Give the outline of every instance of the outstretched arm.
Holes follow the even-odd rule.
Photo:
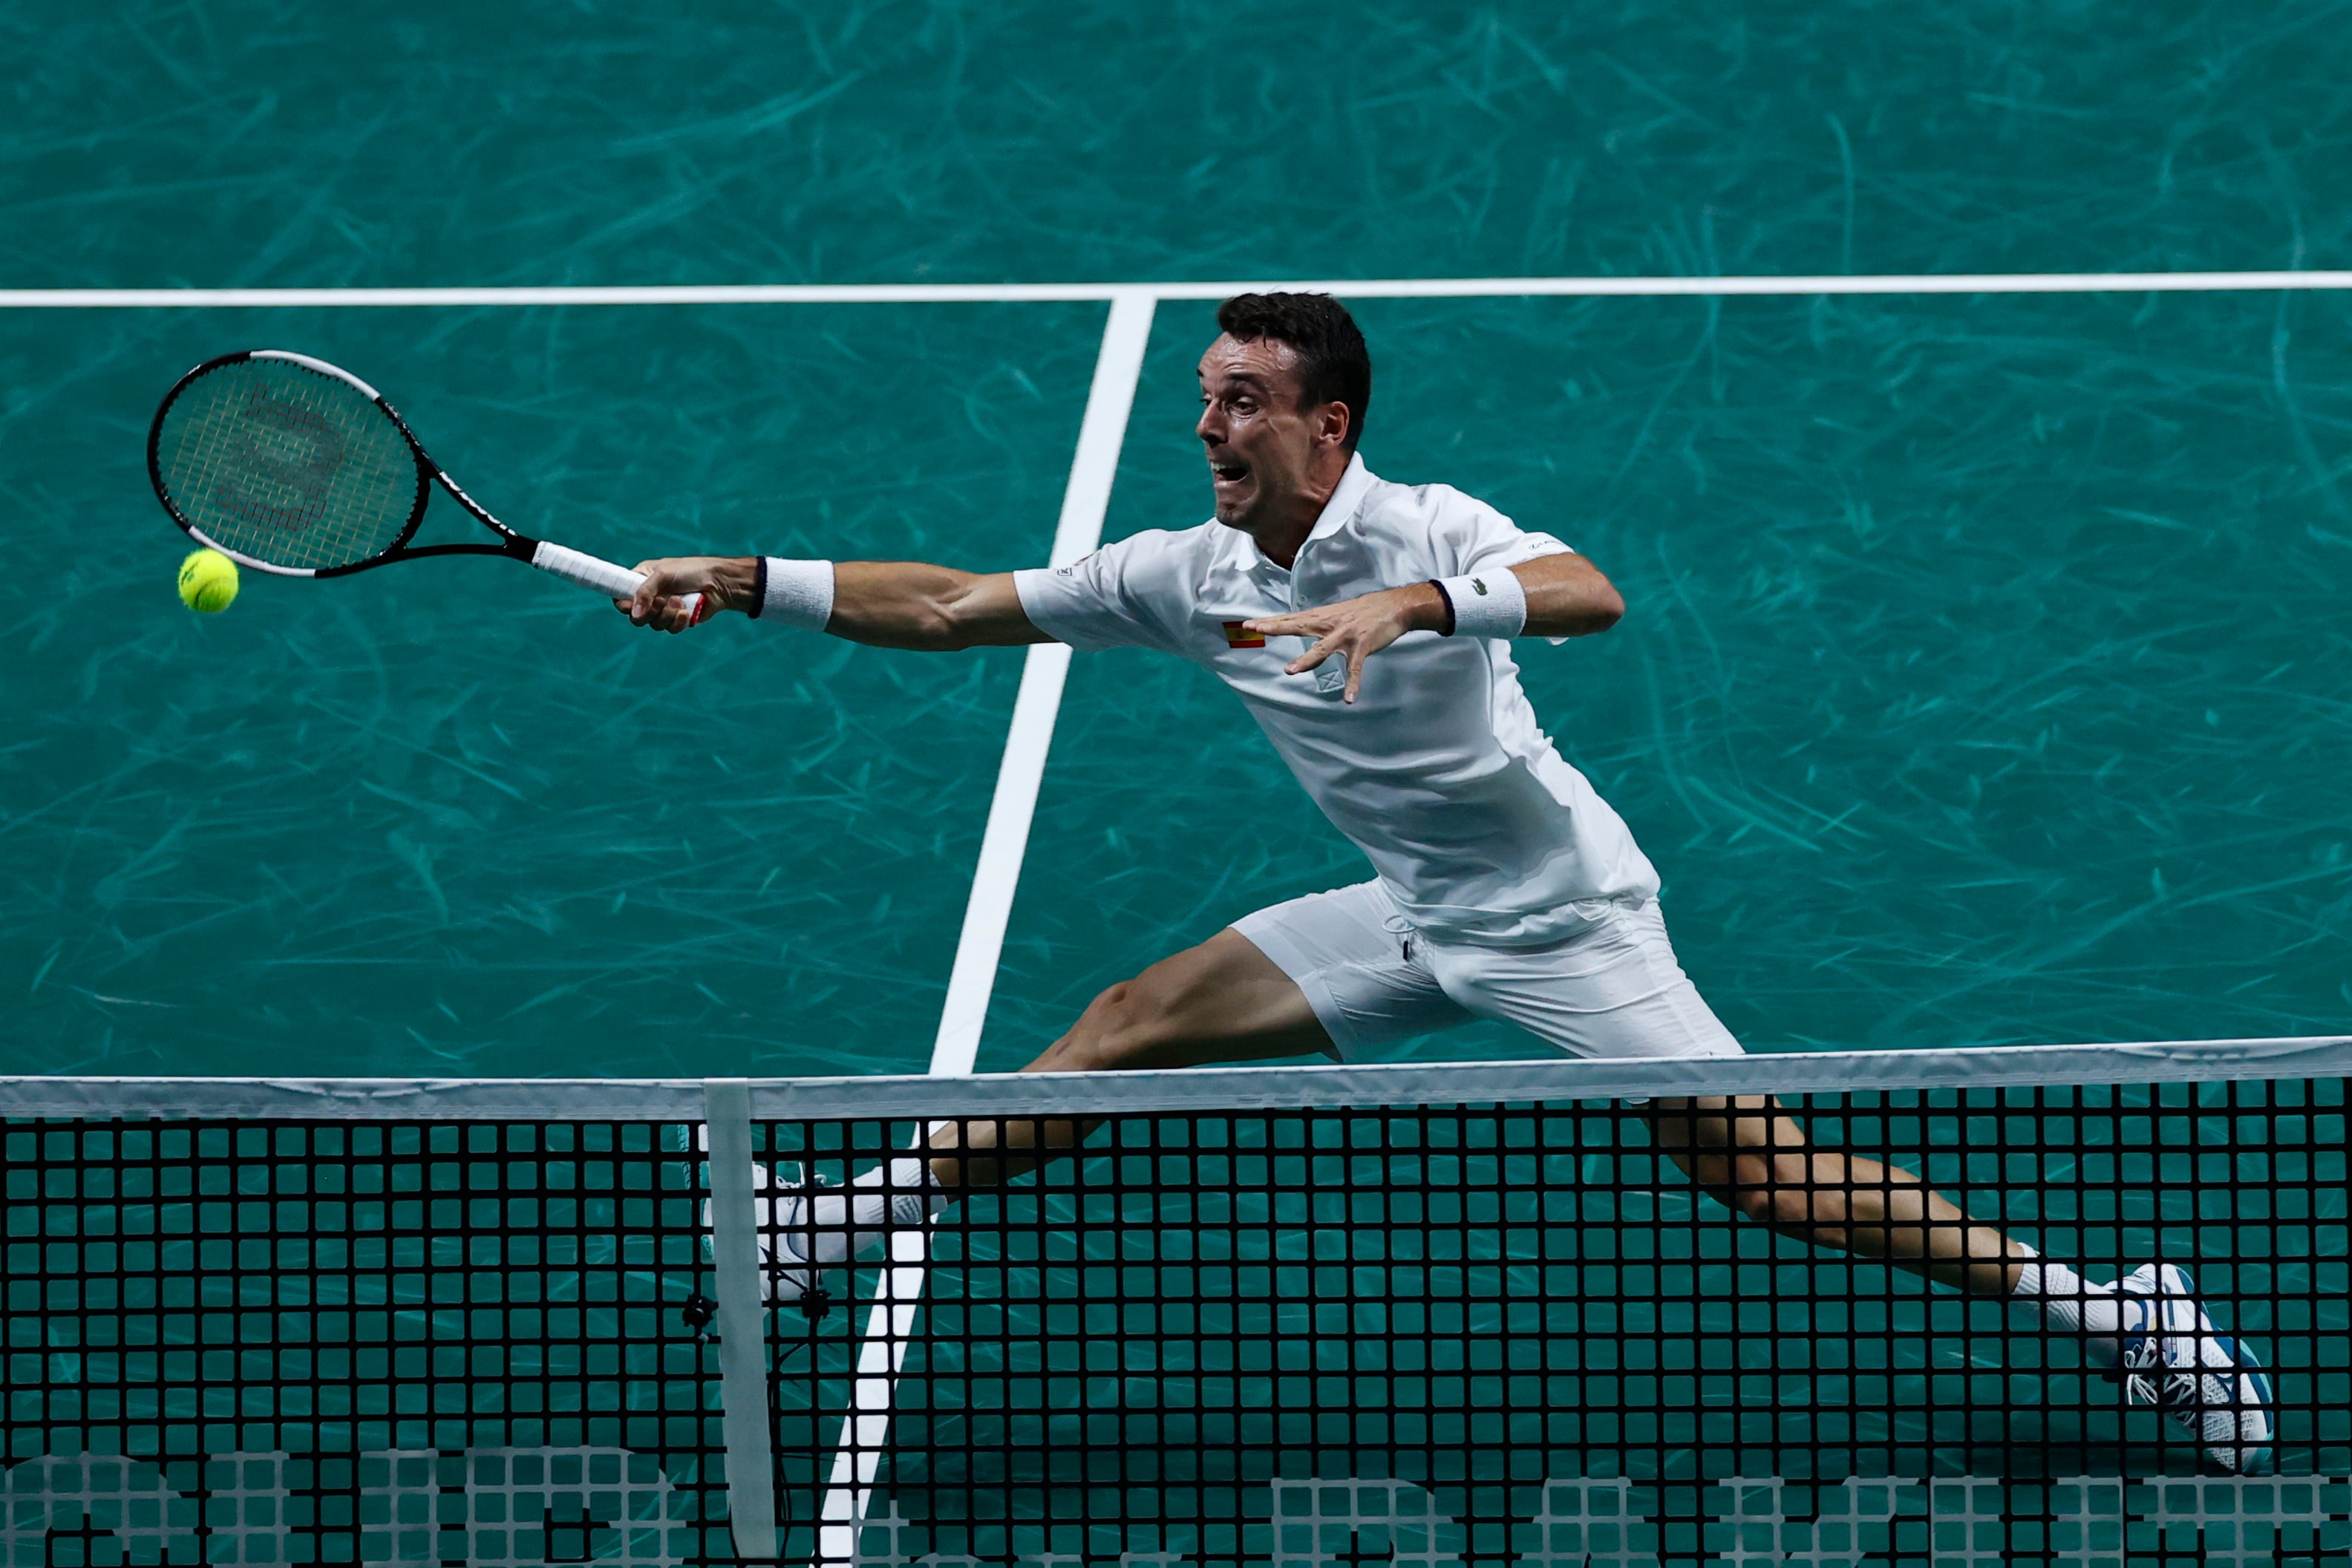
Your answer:
[[[832,635],[868,645],[941,652],[980,646],[1014,646],[1052,640],[1031,623],[1023,609],[1010,574],[975,574],[919,563],[832,563],[830,615],[822,628]],[[687,628],[683,597],[700,591],[717,609],[755,613],[761,605],[759,558],[690,557],[644,561],[636,568],[646,579],[633,600],[614,601],[635,624],[674,633]],[[822,563],[795,563],[803,567],[823,566]]]
[[[1335,655],[1345,655],[1349,670],[1344,700],[1352,703],[1358,694],[1364,660],[1411,630],[1452,632],[1454,616],[1447,598],[1434,584],[1427,582],[1376,592],[1325,607],[1248,621],[1247,628],[1268,636],[1304,636],[1318,640],[1286,669],[1293,674],[1307,672]],[[1559,637],[1590,635],[1608,630],[1623,616],[1624,601],[1609,579],[1583,555],[1556,552],[1507,568],[1525,592],[1527,614],[1521,635]]]

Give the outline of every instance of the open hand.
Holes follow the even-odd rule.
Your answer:
[[[1344,658],[1349,672],[1342,700],[1352,704],[1359,694],[1365,660],[1411,630],[1442,630],[1446,624],[1444,598],[1433,585],[1425,583],[1369,594],[1319,608],[1248,620],[1243,624],[1250,630],[1267,636],[1298,636],[1316,639],[1311,647],[1285,668],[1286,674],[1308,673],[1334,656]]]

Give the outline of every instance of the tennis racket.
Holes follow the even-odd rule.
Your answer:
[[[282,575],[320,578],[345,575],[400,561],[447,555],[490,555],[512,558],[614,599],[629,599],[644,579],[639,573],[558,544],[529,538],[502,523],[465,492],[428,454],[400,416],[372,386],[336,366],[295,353],[261,349],[208,359],[184,375],[164,398],[151,426],[147,455],[154,490],[171,517],[189,536],[244,564]],[[411,544],[436,484],[498,537],[498,542]],[[694,622],[703,620],[709,606],[698,594],[687,599]]]

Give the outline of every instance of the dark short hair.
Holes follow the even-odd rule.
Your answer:
[[[1270,341],[1285,343],[1295,352],[1304,407],[1337,401],[1347,406],[1349,419],[1345,446],[1352,453],[1360,436],[1371,392],[1372,365],[1363,336],[1347,309],[1328,294],[1276,292],[1242,294],[1224,300],[1216,315],[1221,331],[1240,342]]]

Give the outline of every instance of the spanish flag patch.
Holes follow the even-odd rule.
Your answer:
[[[1264,635],[1247,629],[1243,621],[1223,621],[1222,625],[1229,648],[1259,648],[1266,646]]]

